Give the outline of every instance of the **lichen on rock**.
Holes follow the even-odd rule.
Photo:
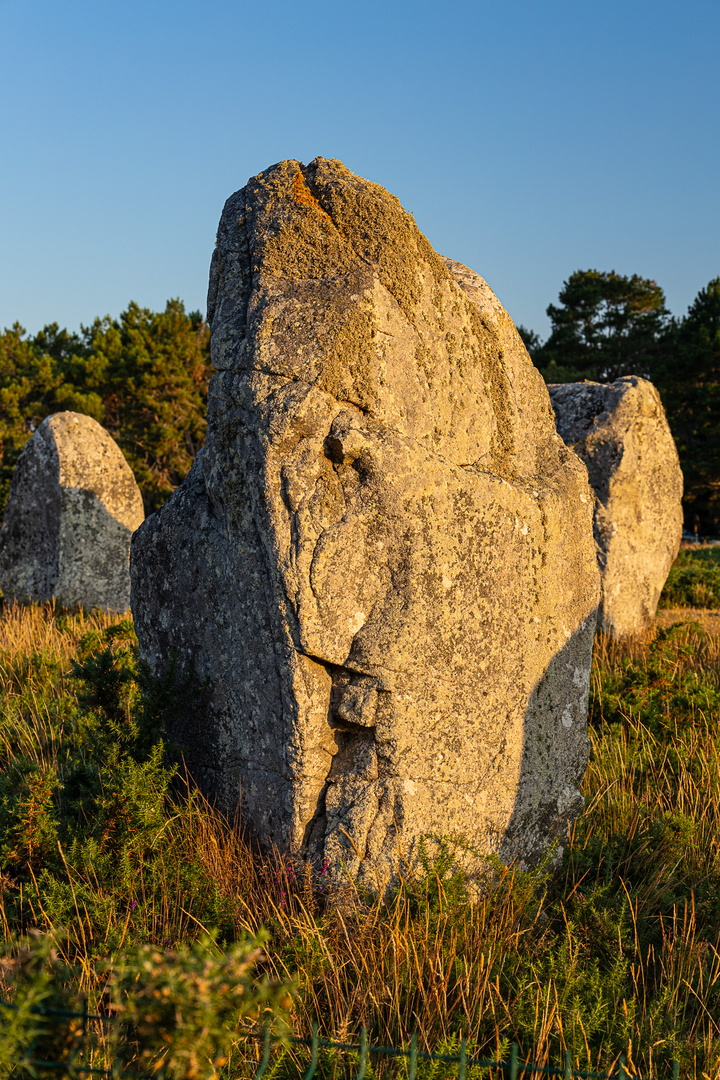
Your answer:
[[[650,627],[670,568],[678,553],[682,532],[682,505],[683,479],[677,451],[658,391],[647,379],[628,375],[608,384],[589,382],[550,385],[549,389],[560,436],[585,462],[595,497],[594,531],[603,590],[599,627],[618,639],[640,634]]]
[[[132,472],[121,451],[108,432],[89,416],[69,411],[52,414],[40,424],[18,458],[0,533],[0,582],[5,598],[39,602],[54,599],[67,607],[96,607],[119,612],[127,611],[130,601],[129,554],[131,535],[144,519],[142,497]]]
[[[225,204],[212,261],[208,299],[215,376],[210,385],[207,441],[184,485],[135,535],[132,552],[133,611],[143,655],[159,671],[173,654],[210,682],[209,699],[196,711],[176,715],[171,730],[198,782],[230,812],[241,802],[242,817],[260,842],[319,859],[372,885],[391,879],[403,859],[412,863],[421,834],[454,834],[483,851],[526,864],[538,859],[583,804],[577,789],[587,761],[586,712],[599,583],[592,537],[592,499],[585,468],[557,435],[547,390],[508,317],[480,277],[437,254],[395,197],[332,160],[319,158],[307,166],[287,160],[253,178]]]

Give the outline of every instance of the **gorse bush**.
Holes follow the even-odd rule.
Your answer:
[[[53,614],[52,610],[15,609],[6,616],[5,625],[15,635],[23,623],[31,636],[44,619],[54,627],[54,637],[29,653],[0,647],[0,684],[3,694],[0,728],[0,852],[4,877],[3,905],[8,924],[22,930],[34,926],[70,926],[69,961],[74,949],[99,937],[110,952],[138,934],[146,941],[175,944],[183,940],[192,920],[235,934],[229,906],[204,871],[189,834],[179,843],[173,813],[192,817],[196,812],[196,794],[177,802],[173,786],[178,780],[178,765],[169,758],[161,735],[162,715],[169,695],[167,687],[153,682],[139,663],[132,624],[126,621]]]
[[[248,1022],[255,1026],[269,1016],[277,1030],[289,1002],[289,988],[256,975],[256,966],[265,959],[262,934],[253,940],[243,939],[220,950],[211,935],[202,935],[194,944],[167,951],[147,944],[127,948],[114,963],[104,963],[106,981],[103,1003],[109,1020],[105,1023],[85,1019],[88,1007],[79,995],[52,935],[34,934],[5,948],[0,963],[5,983],[14,991],[12,1004],[0,1004],[0,1077],[36,1077],[44,1062],[74,1062],[77,1067],[108,1069],[121,1065],[124,1074],[194,1080],[213,1076],[233,1058],[234,1044]],[[85,1016],[62,1015],[84,1012]]]
[[[9,955],[3,967],[4,990],[15,1006],[5,1017],[5,1040],[0,1046],[4,1059],[21,1060],[32,1044],[35,1059],[63,1060],[79,1046],[78,1023],[62,1024],[37,1016],[36,1006],[77,1010],[82,994],[89,995],[94,1007],[120,1015],[125,1023],[112,1026],[88,1046],[92,1059],[108,1065],[119,1055],[137,1070],[173,1077],[213,1075],[230,1052],[240,1019],[258,1020],[266,1008],[275,1016],[288,993],[284,983],[253,976],[257,963],[265,961],[262,932],[249,936],[237,925],[233,905],[208,872],[203,856],[203,809],[197,793],[186,788],[178,797],[179,768],[161,738],[164,709],[203,688],[174,681],[172,665],[165,681],[154,680],[139,661],[132,623],[119,618],[62,614],[51,608],[8,608],[0,631],[0,682],[4,693],[0,726],[0,855],[2,859],[2,914]],[[49,936],[29,937],[19,945],[17,935],[40,927]]]
[[[191,946],[184,945],[173,951],[161,950],[154,946],[141,945],[122,954],[111,969],[109,989],[110,1007],[124,1022],[118,1029],[125,1038],[119,1054],[124,1061],[132,1060],[140,1071],[156,1073],[161,1067],[163,1075],[178,1080],[212,1075],[232,1059],[234,1042],[241,1033],[243,1023],[249,1021],[254,1028],[267,1018],[272,1021],[277,1033],[279,1016],[289,1004],[289,985],[278,984],[267,978],[259,980],[255,977],[256,965],[267,958],[262,948],[267,935],[259,934],[256,938],[228,944],[221,952],[211,936],[203,936]]]
[[[10,1007],[0,999],[0,1078],[37,1076],[34,1062],[39,1061],[65,1061],[82,1050],[83,1034],[82,1020],[74,1016],[59,1023],[48,1014],[58,1011],[79,1012],[82,1003],[73,982],[72,973],[62,961],[51,936],[34,931],[29,937],[18,941],[13,940],[0,951],[0,972],[6,988],[12,987],[14,1001]]]
[[[93,1009],[124,1004],[126,1018],[170,1015],[170,1000],[187,1001],[178,1014],[209,1033],[196,1062],[179,1055],[173,1076],[190,1075],[202,1067],[236,1076],[253,1075],[260,1050],[237,1018],[257,1015],[229,994],[226,1010],[203,1020],[203,1004],[192,1005],[210,954],[219,960],[207,989],[223,985],[220,959],[264,950],[238,980],[259,1008],[276,1009],[285,983],[297,986],[288,1020],[304,1034],[318,1020],[323,1035],[348,1041],[366,1023],[371,1042],[406,1046],[417,1031],[421,1051],[456,1045],[462,1031],[473,1054],[495,1057],[517,1040],[523,1057],[547,1065],[571,1049],[576,1067],[608,1069],[622,1052],[642,1075],[670,1075],[673,1057],[685,1071],[714,1076],[720,1067],[720,642],[692,625],[674,626],[633,644],[598,640],[593,671],[590,732],[592,755],[585,781],[586,810],[567,836],[562,857],[525,873],[488,860],[474,883],[458,872],[467,853],[461,839],[424,838],[420,873],[405,876],[384,899],[327,883],[324,867],[252,850],[238,822],[226,821],[185,782],[177,750],[165,746],[161,721],[175,694],[202,693],[202,687],[155,684],[139,662],[132,627],[127,621],[37,608],[7,608],[0,623],[0,838],[3,872],[0,917],[11,954],[33,928],[55,936],[54,994],[86,995]],[[303,1075],[308,1055],[287,1046],[274,1057],[275,1077]],[[135,1060],[158,1055],[133,1019]],[[323,1057],[323,1075],[339,1076],[337,1059]],[[143,979],[136,1009],[129,999]],[[391,1064],[373,1063],[379,1077]]]

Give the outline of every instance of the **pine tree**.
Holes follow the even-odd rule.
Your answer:
[[[606,382],[628,374],[651,376],[658,362],[658,349],[670,323],[663,290],[654,280],[645,279],[636,274],[630,277],[611,272],[589,270],[574,272],[563,285],[559,295],[559,305],[548,305],[547,312],[552,324],[551,335],[541,347],[533,349],[533,358],[548,382],[578,381],[584,378]]]
[[[118,320],[98,319],[77,336],[50,324],[31,340],[18,325],[0,335],[0,510],[5,508],[12,472],[21,448],[41,421],[55,411],[70,410],[89,415],[103,424],[117,441],[134,472],[143,496],[146,514],[157,509],[185,477],[205,438],[207,393],[211,370],[209,355],[209,329],[198,313],[187,314],[181,301],[172,299],[159,314],[131,303]]]
[[[658,376],[658,383],[670,425],[678,447],[685,485],[684,499],[686,527],[703,535],[720,535],[720,276],[710,281],[692,303],[685,318],[671,328],[667,338],[666,358]]]
[[[55,392],[61,379],[50,356],[37,349],[26,337],[24,329],[17,323],[11,328],[0,333],[0,511],[4,509],[9,494],[13,471],[21,450],[38,425],[54,408]]]

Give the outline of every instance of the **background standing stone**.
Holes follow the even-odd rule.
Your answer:
[[[655,615],[660,594],[679,549],[683,517],[681,505],[683,482],[678,456],[658,392],[649,381],[629,375],[609,384],[588,382],[550,385],[549,389],[559,433],[587,465],[589,478],[595,493],[594,529],[603,588],[603,600],[599,618],[600,628],[620,639],[648,629]]]
[[[124,611],[129,607],[130,585],[128,564],[130,537],[144,519],[142,499],[130,467],[109,433],[90,417],[72,412],[53,413],[41,423],[20,455],[13,476],[11,491],[0,532],[0,584],[6,599],[47,601],[53,598],[68,607],[82,606]]]
[[[173,654],[210,682],[209,699],[177,714],[171,730],[200,784],[231,812],[241,797],[243,818],[260,840],[343,868],[371,885],[388,878],[402,858],[413,860],[420,834],[454,834],[480,849],[528,864],[539,856],[583,805],[577,788],[587,762],[586,714],[599,579],[592,538],[592,498],[583,464],[558,438],[547,392],[509,318],[480,277],[439,257],[394,196],[335,162],[318,158],[309,167],[287,160],[254,178],[224,206],[211,268],[208,305],[215,376],[210,386],[207,441],[186,482],[132,539],[133,615],[143,655],[160,671]]]

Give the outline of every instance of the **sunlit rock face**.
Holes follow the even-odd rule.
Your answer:
[[[647,631],[654,618],[661,592],[680,545],[683,519],[682,506],[683,479],[677,451],[657,389],[645,379],[630,375],[607,384],[589,382],[551,385],[549,389],[560,435],[585,462],[595,495],[594,529],[603,590],[598,626],[615,638],[624,638]]]
[[[286,160],[253,178],[225,204],[211,267],[208,309],[216,374],[210,387],[207,442],[184,485],[135,535],[131,559],[133,611],[142,652],[157,671],[175,661],[209,682],[206,698],[178,711],[171,728],[197,781],[230,812],[240,803],[243,820],[260,842],[320,860],[371,885],[390,879],[404,859],[412,863],[422,834],[452,834],[479,850],[528,863],[537,859],[583,804],[577,789],[587,762],[586,712],[599,580],[592,534],[593,499],[584,466],[558,437],[546,388],[508,317],[487,285],[472,270],[439,257],[394,196],[332,160],[317,159],[308,166]]]
[[[127,611],[130,601],[129,552],[131,535],[144,519],[142,498],[132,472],[121,451],[107,431],[91,417],[73,412],[60,412],[47,417],[29,440],[18,459],[0,533],[0,582],[5,598],[35,602],[54,600],[67,607],[95,607],[118,612]]]

